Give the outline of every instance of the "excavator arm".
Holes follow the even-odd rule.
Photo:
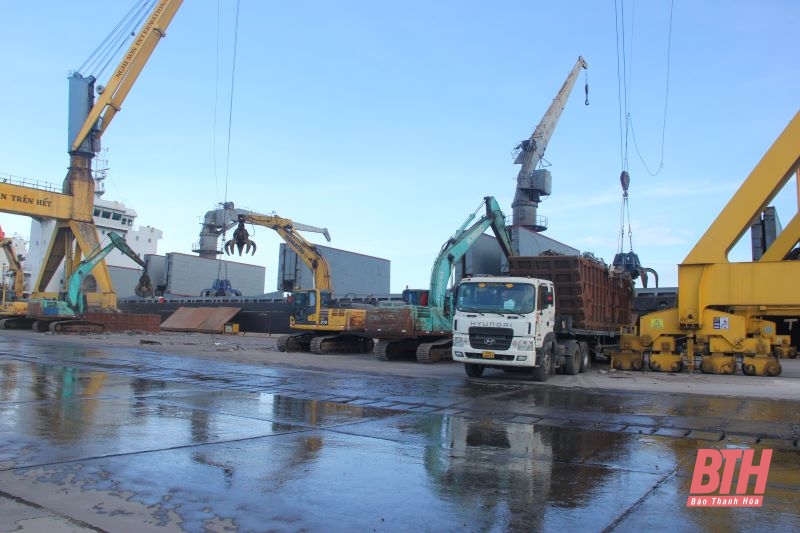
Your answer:
[[[322,233],[329,242],[330,237],[327,229],[293,222],[292,220],[273,215],[250,214],[238,214],[238,225],[231,240],[225,243],[225,252],[231,256],[236,248],[240,254],[250,252],[255,253],[256,247],[255,243],[249,239],[249,233],[245,227],[246,223],[262,226],[275,230],[285,242],[301,259],[314,275],[315,290],[331,290],[332,286],[329,267],[327,262],[317,247],[302,237],[298,230]]]
[[[12,239],[5,237],[5,234],[0,227],[0,247],[2,247],[7,258],[10,270],[13,272],[14,280],[13,292],[16,299],[20,299],[23,297],[24,287],[24,273],[23,268],[15,252]]]
[[[461,226],[444,244],[433,265],[430,286],[430,306],[439,308],[443,308],[447,286],[453,267],[466,253],[473,244],[487,229],[491,227],[506,258],[512,255],[512,249],[511,238],[506,228],[505,217],[496,200],[492,196],[487,196],[477,210],[471,214]],[[479,220],[468,227],[480,209],[485,204],[485,213]]]
[[[146,264],[127,244],[122,237],[113,232],[109,232],[110,243],[96,251],[80,263],[68,280],[67,285],[66,300],[69,306],[79,315],[85,315],[86,306],[83,296],[83,290],[82,286],[84,278],[91,273],[94,268],[100,264],[113,249],[118,249],[145,269]],[[137,295],[144,297],[152,294],[152,289],[149,278],[145,270],[135,290]]]

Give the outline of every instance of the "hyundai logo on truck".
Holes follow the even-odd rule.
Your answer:
[[[474,321],[470,323],[470,326],[483,327],[506,328],[511,328],[512,326],[510,322],[504,322],[482,321]]]

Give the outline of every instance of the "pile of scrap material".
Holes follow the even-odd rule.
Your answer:
[[[137,331],[153,333],[160,333],[161,325],[161,319],[160,315],[153,313],[125,313],[127,312],[114,313],[91,311],[86,313],[84,320],[98,324],[101,324],[106,332],[116,332]]]
[[[238,307],[180,307],[169,317],[161,324],[161,331],[191,332],[210,333],[223,333],[225,324],[230,322],[242,309]]]
[[[569,315],[572,320],[572,327],[589,330],[615,328],[633,324],[632,306],[634,291],[633,282],[629,274],[611,269],[603,262],[591,256],[541,255],[543,256],[518,256],[509,258],[510,275],[531,277],[553,281],[555,288],[556,307],[559,315]]]

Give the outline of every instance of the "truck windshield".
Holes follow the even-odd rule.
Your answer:
[[[456,306],[459,311],[470,312],[513,313],[532,313],[535,308],[535,286],[529,283],[491,282],[461,282],[458,287]]]

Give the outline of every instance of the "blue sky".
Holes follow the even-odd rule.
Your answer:
[[[619,246],[622,171],[616,11],[624,7],[629,106],[638,152],[629,136],[630,210],[633,247],[644,265],[658,270],[663,287],[677,284],[677,267],[798,109],[800,71],[796,67],[796,39],[791,30],[800,19],[800,4],[792,1],[674,1],[666,123],[663,130],[670,1],[428,2],[309,1],[283,2],[241,0],[229,156],[227,151],[234,1],[219,2],[186,0],[103,139],[111,169],[106,196],[137,209],[140,225],[153,225],[165,231],[158,252],[191,253],[204,213],[226,199],[240,207],[330,229],[331,246],[391,260],[391,291],[428,285],[431,265],[442,244],[487,195],[495,196],[510,218],[517,171],[510,152],[534,130],[579,55],[587,59],[590,106],[585,106],[581,74],[545,153],[553,176],[553,194],[540,205],[539,214],[549,218],[547,236],[611,261]],[[133,1],[85,0],[79,4],[46,0],[32,7],[20,2],[4,2],[0,26],[5,43],[0,52],[4,83],[0,84],[3,141],[0,145],[0,173],[61,183],[69,161],[66,149],[67,75],[77,69],[129,9]],[[268,229],[256,228],[253,237],[260,249],[246,261],[267,267],[267,290],[275,289],[279,236]],[[776,202],[784,224],[798,211],[794,189]],[[5,232],[28,234],[28,219],[0,213]],[[731,260],[747,260],[748,249],[737,247]],[[651,177],[660,164],[663,131],[663,170]],[[311,233],[308,240],[324,243],[322,236]]]

